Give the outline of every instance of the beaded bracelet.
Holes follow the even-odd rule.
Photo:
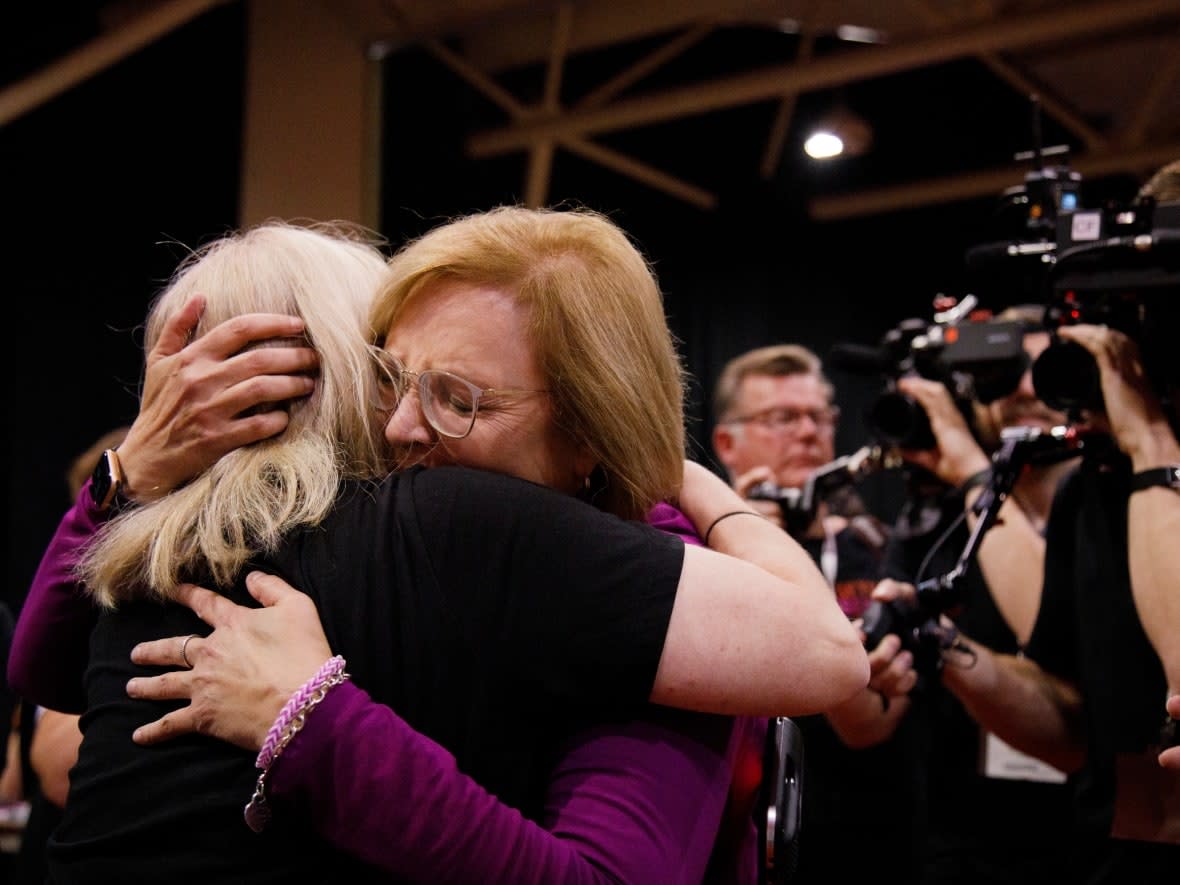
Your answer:
[[[324,663],[314,676],[290,697],[269,730],[256,761],[256,767],[262,769],[250,800],[244,808],[245,822],[255,832],[261,832],[272,817],[265,793],[266,779],[271,766],[305,724],[306,717],[324,698],[331,689],[350,678],[349,674],[344,672],[345,660],[340,656],[335,656]]]

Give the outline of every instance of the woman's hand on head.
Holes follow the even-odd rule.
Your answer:
[[[236,448],[279,434],[288,424],[288,413],[281,403],[312,393],[318,357],[311,347],[295,345],[245,349],[261,340],[302,337],[305,325],[298,317],[280,314],[247,314],[225,321],[194,341],[189,341],[204,311],[205,299],[196,294],[167,322],[157,343],[147,357],[143,395],[139,413],[118,450],[129,497],[144,503],[165,495]]]
[[[132,650],[132,660],[139,665],[184,668],[186,660],[192,669],[175,669],[153,677],[131,678],[126,689],[131,697],[152,700],[188,699],[190,703],[136,730],[132,738],[139,744],[152,744],[196,731],[256,751],[287,700],[309,679],[332,654],[311,598],[276,577],[257,572],[247,576],[247,587],[263,608],[242,607],[217,593],[194,585],[182,585],[177,599],[216,629],[206,637],[173,637],[141,643]]]

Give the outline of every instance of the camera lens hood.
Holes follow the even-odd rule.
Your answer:
[[[1051,408],[1068,413],[1079,409],[1102,410],[1103,406],[1099,370],[1091,354],[1080,345],[1071,341],[1054,340],[1035,361],[1032,368],[1032,380],[1037,397]]]

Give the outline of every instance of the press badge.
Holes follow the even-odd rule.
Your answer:
[[[1021,780],[1045,783],[1065,783],[1067,775],[1041,760],[1023,753],[1012,747],[991,732],[985,732],[983,750],[983,773],[986,777],[1009,780]]]

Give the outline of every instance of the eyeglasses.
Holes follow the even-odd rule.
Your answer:
[[[796,431],[804,418],[809,418],[820,431],[827,432],[833,429],[839,417],[840,409],[835,405],[826,407],[811,409],[797,409],[786,407],[768,408],[750,415],[732,418],[722,423],[750,423],[759,425],[773,432]]]
[[[406,369],[398,359],[383,349],[374,348],[373,352],[377,365],[378,407],[391,413],[397,409],[403,397],[409,393],[413,379],[417,379],[417,393],[424,417],[431,427],[441,435],[453,439],[465,438],[471,431],[480,408],[492,408],[498,399],[514,398],[548,392],[542,389],[504,388],[482,388],[450,372],[435,370],[416,372]]]

